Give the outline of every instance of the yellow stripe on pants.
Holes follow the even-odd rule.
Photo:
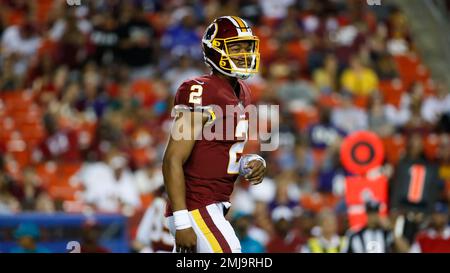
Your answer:
[[[223,251],[219,243],[203,219],[198,209],[191,211],[193,217],[195,222],[201,231],[205,236],[212,248],[214,253],[223,253]]]

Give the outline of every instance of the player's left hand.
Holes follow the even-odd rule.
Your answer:
[[[245,177],[248,181],[254,185],[261,183],[264,177],[266,170],[266,169],[263,163],[259,160],[252,160],[247,164],[247,168],[251,169],[250,173],[245,176]]]

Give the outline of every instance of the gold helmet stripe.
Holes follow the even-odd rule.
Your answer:
[[[240,18],[236,16],[231,16],[237,23],[238,24],[241,31],[243,32],[247,32],[248,27],[244,21]]]

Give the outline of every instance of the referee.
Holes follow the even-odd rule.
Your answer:
[[[350,233],[348,241],[344,250],[344,252],[351,253],[389,253],[394,252],[394,250],[401,252],[408,252],[408,246],[404,244],[404,240],[401,238],[394,238],[393,234],[382,222],[379,215],[380,203],[373,201],[366,202],[367,223],[365,227],[354,233]]]

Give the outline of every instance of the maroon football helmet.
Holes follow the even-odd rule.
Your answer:
[[[244,20],[236,16],[224,16],[216,19],[207,28],[203,36],[202,41],[205,62],[214,69],[225,75],[242,79],[246,79],[258,72],[260,58],[259,49],[259,39],[253,35],[252,30]]]

